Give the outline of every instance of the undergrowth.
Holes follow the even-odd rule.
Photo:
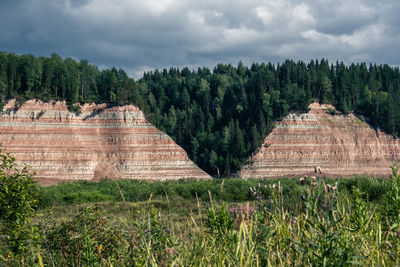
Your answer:
[[[284,200],[288,205],[297,201],[300,194],[304,193],[304,187],[299,184],[298,179],[289,178],[273,179],[242,179],[232,178],[230,179],[217,179],[198,181],[185,180],[154,182],[150,181],[122,179],[117,181],[108,179],[102,179],[99,183],[84,181],[78,181],[71,183],[63,183],[53,186],[41,187],[39,203],[40,207],[43,208],[59,205],[63,205],[78,204],[92,202],[125,201],[134,202],[147,201],[151,195],[153,199],[162,198],[167,195],[171,198],[186,199],[196,199],[196,197],[203,201],[209,201],[209,192],[211,192],[214,200],[229,202],[240,202],[249,201],[253,199],[252,195],[248,188],[258,185],[267,186],[280,182],[283,188]],[[342,179],[333,179],[323,178],[328,183],[333,183],[338,182],[342,192],[351,193],[354,188],[358,188],[365,193],[364,197],[373,201],[381,199],[390,186],[388,179],[373,178],[366,176],[357,177]]]
[[[234,179],[193,182],[181,181],[155,183],[124,180],[118,181],[103,180],[99,183],[80,182],[49,187],[40,189],[40,206],[35,217],[24,226],[35,231],[36,239],[27,244],[24,250],[9,250],[6,231],[1,233],[0,251],[8,251],[1,258],[0,265],[19,266],[290,266],[392,266],[400,264],[400,176],[395,166],[391,179],[360,178],[336,180],[321,178],[265,180],[242,180]]]

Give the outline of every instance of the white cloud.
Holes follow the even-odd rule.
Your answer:
[[[296,27],[301,26],[310,26],[314,25],[316,21],[315,21],[314,17],[310,14],[310,10],[308,5],[307,5],[303,3],[300,4],[292,7],[290,10],[293,17],[291,21],[292,26]]]
[[[353,33],[352,35],[345,35],[341,36],[341,40],[355,49],[367,49],[371,47],[375,48],[379,48],[384,40],[385,42],[384,30],[383,26],[378,24],[373,24],[375,25],[370,25]]]

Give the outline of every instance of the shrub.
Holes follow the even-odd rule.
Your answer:
[[[224,204],[223,204],[220,211],[218,212],[212,207],[209,211],[207,220],[205,224],[206,228],[206,232],[211,236],[209,237],[215,239],[217,244],[226,244],[224,243],[231,244],[237,242],[237,237],[234,235],[233,230],[234,221],[230,216]]]
[[[37,114],[36,119],[39,120],[45,113],[45,111],[43,110],[41,111]]]
[[[68,103],[68,110],[73,113],[75,113],[76,116],[80,115],[82,112],[79,104],[76,104]]]
[[[370,201],[376,201],[381,199],[390,189],[390,183],[385,179],[368,178],[370,179],[361,179],[359,180],[359,184],[358,186],[362,192],[365,192],[365,198]]]
[[[176,248],[178,245],[171,235],[170,229],[165,226],[160,219],[161,215],[153,206],[151,212],[147,213],[145,218],[140,219],[134,223],[130,237],[130,242],[127,255],[125,265],[130,266],[169,266],[174,265],[173,262],[176,255]]]
[[[400,173],[399,175],[397,166],[393,166],[392,168],[391,185],[388,191],[385,196],[385,201],[387,214],[392,222],[399,223],[400,205]]]
[[[332,108],[328,108],[327,113],[334,116],[335,115],[337,114],[336,109]]]
[[[108,218],[102,215],[96,206],[89,206],[80,209],[80,213],[71,220],[65,221],[58,225],[54,224],[48,229],[47,240],[45,240],[56,262],[60,263],[60,265],[85,266],[96,266],[102,263],[113,263],[118,261],[125,252],[123,227],[112,224]]]
[[[32,176],[33,174],[26,165],[22,168],[16,163],[16,159],[8,153],[2,153],[0,149],[0,157],[1,161],[0,166],[0,234],[4,237],[0,241],[0,249],[4,250],[0,254],[1,256],[7,250],[13,253],[18,254],[26,250],[27,245],[34,236],[35,231],[25,226],[30,222],[30,218],[35,212],[38,202],[38,196],[39,188],[33,180]]]

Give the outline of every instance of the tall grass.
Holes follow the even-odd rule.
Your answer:
[[[354,265],[373,266],[392,266],[400,264],[400,176],[397,172],[397,168],[393,168],[393,174],[390,180],[368,179],[364,178],[339,180],[320,179],[314,180],[283,179],[277,180],[227,180],[223,181],[150,183],[124,180],[118,182],[121,192],[109,181],[103,180],[99,184],[79,183],[42,188],[42,209],[38,211],[41,217],[34,220],[40,232],[40,242],[23,255],[11,255],[7,262],[17,265],[56,266],[290,266],[350,266]],[[103,202],[95,204],[68,204],[71,198],[63,198],[73,193],[77,196],[72,203],[80,203],[93,200],[82,196],[94,194],[105,196],[105,200],[120,201],[123,195],[127,201],[122,203]],[[57,200],[50,202],[45,201],[52,192]],[[68,215],[58,219],[59,214],[67,210]],[[50,207],[56,203],[63,205]]]

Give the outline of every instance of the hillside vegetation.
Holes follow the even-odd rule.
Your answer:
[[[148,72],[140,79],[136,81],[128,77],[124,71],[113,68],[101,71],[86,60],[77,61],[70,58],[63,59],[54,54],[50,57],[41,57],[37,58],[32,55],[19,55],[2,52],[0,56],[0,92],[2,103],[11,98],[16,98],[21,102],[31,98],[67,100],[71,111],[80,112],[76,102],[106,102],[114,104],[136,104],[145,112],[147,119],[157,127],[168,134],[188,152],[190,158],[200,167],[212,175],[227,175],[235,173],[261,144],[264,138],[272,130],[274,121],[292,111],[304,112],[312,100],[333,104],[342,113],[354,112],[368,117],[371,124],[399,137],[400,131],[400,68],[381,65],[352,64],[348,66],[342,63],[329,64],[327,60],[313,61],[307,63],[288,60],[281,64],[252,64],[249,68],[240,63],[235,67],[231,65],[219,64],[212,70],[205,68],[194,70],[173,68]]]

